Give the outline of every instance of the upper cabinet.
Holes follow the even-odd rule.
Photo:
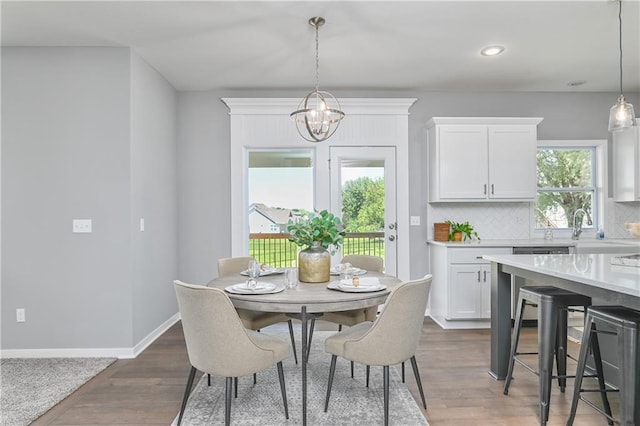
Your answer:
[[[637,126],[618,132],[613,133],[613,157],[614,201],[621,202],[636,201],[640,201],[640,129]]]
[[[536,170],[537,126],[543,118],[446,118],[436,117],[428,121],[429,189],[429,202],[480,201],[531,201],[536,199]]]

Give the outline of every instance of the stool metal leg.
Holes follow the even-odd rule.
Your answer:
[[[555,302],[543,298],[538,305],[538,316],[539,320],[538,343],[539,353],[538,360],[540,377],[539,375],[540,419],[541,425],[545,425],[549,414],[549,405],[553,372],[553,350],[552,345],[555,345],[558,322],[557,307]]]
[[[586,321],[584,328],[579,357],[576,372],[576,376],[574,384],[574,391],[570,413],[567,422],[567,426],[572,426],[574,421],[580,394],[585,367],[591,338],[593,323],[591,315],[587,314]]]
[[[611,418],[612,413],[607,394],[601,355],[597,331],[596,330],[596,325],[592,320],[592,326],[590,331],[591,337],[591,349],[593,354],[599,388],[600,390],[604,411]],[[608,420],[608,425],[613,425],[613,421]]]
[[[507,395],[512,378],[515,361],[515,356],[517,349],[520,335],[520,331],[522,323],[522,317],[526,302],[523,298],[519,298],[516,315],[510,353],[508,370],[505,382],[503,393]]]
[[[565,392],[566,385],[567,355],[567,332],[568,312],[564,308],[558,317],[558,322],[556,336],[556,348],[555,353],[557,370],[558,382],[561,392]]]

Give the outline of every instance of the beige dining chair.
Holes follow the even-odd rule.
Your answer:
[[[253,374],[276,364],[284,406],[285,416],[288,420],[288,409],[282,361],[290,355],[288,343],[269,335],[246,329],[237,314],[233,305],[224,291],[204,286],[187,284],[177,280],[174,283],[189,360],[191,367],[178,419],[180,425],[188,400],[196,371],[226,377],[225,396],[225,426],[230,424],[233,378]]]
[[[375,321],[378,310],[377,306],[346,311],[330,312],[324,313],[320,320],[338,324],[338,331],[341,331],[343,325],[352,326],[367,321]],[[363,255],[348,255],[342,258],[341,264],[349,263],[354,267],[366,270],[380,273],[384,273],[383,259],[377,256]],[[309,342],[311,342],[315,325],[315,319],[312,319],[310,327]],[[351,377],[354,377],[354,366],[351,362]]]
[[[401,363],[410,359],[424,408],[426,409],[426,403],[415,356],[416,350],[422,329],[424,317],[432,279],[432,275],[426,275],[424,278],[399,284],[391,292],[380,315],[373,323],[367,322],[356,325],[344,331],[336,333],[325,340],[325,351],[332,354],[324,412],[327,412],[335,370],[337,357],[342,357],[351,361],[366,364],[368,374],[370,365],[383,367],[384,424],[388,426],[389,416],[389,366]]]
[[[258,331],[263,328],[277,323],[286,322],[288,323],[290,337],[295,363],[298,364],[292,320],[283,313],[254,311],[240,308],[235,308],[239,316],[246,328]],[[228,258],[222,258],[217,260],[218,276],[223,277],[235,274],[239,274],[247,269],[250,261],[255,260],[253,257],[230,257]]]

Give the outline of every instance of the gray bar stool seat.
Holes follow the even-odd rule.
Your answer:
[[[620,418],[618,422],[623,426],[640,425],[640,311],[635,310],[621,306],[593,306],[588,308],[586,312],[585,325],[578,363],[572,404],[567,426],[572,425],[575,417],[578,401],[582,400],[597,411],[606,416],[610,425],[614,422],[606,394],[608,392],[620,392]],[[616,336],[616,352],[619,365],[619,388],[605,387],[605,380],[600,357],[600,350],[598,340],[598,334],[610,334]],[[582,389],[582,381],[590,347],[592,350],[600,389]],[[583,392],[601,392],[604,409],[601,409],[588,400],[581,397]]]
[[[567,320],[569,307],[581,306],[585,309],[591,305],[591,298],[577,293],[551,286],[525,286],[520,289],[509,361],[509,366],[504,388],[504,394],[507,395],[513,376],[514,365],[516,361],[539,377],[540,423],[544,426],[548,419],[551,388],[553,377],[553,360],[555,355],[558,381],[561,392],[565,391],[567,376],[566,372],[567,362]],[[538,314],[538,352],[518,352],[518,346],[525,306],[537,306]],[[517,356],[522,355],[534,355],[538,354],[538,370],[533,369]]]

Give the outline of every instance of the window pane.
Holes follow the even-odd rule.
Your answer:
[[[545,228],[548,226],[554,228],[568,228],[573,227],[573,215],[577,209],[582,208],[588,213],[589,217],[585,217],[581,224],[584,229],[593,228],[593,224],[589,225],[588,222],[593,210],[593,191],[581,191],[577,192],[569,191],[538,191],[537,201],[535,207],[535,214],[536,228]],[[577,216],[578,221],[582,220],[583,213],[579,213]]]
[[[537,166],[538,188],[578,188],[594,187],[593,176],[593,164],[594,150],[591,148],[577,149],[562,149],[554,148],[552,149],[538,149],[537,154]]]

